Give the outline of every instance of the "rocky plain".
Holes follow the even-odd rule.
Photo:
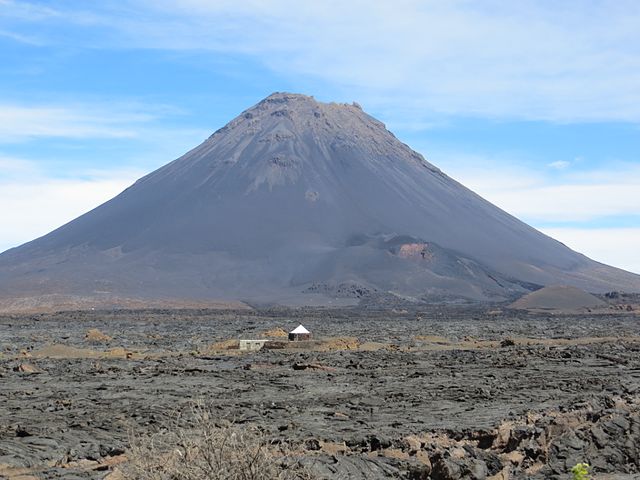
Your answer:
[[[570,478],[570,468],[581,461],[590,464],[593,478],[640,478],[640,312],[635,307],[614,309],[597,315],[536,313],[484,306],[446,305],[415,308],[273,309],[237,311],[187,310],[99,311],[0,316],[0,477],[15,480],[61,478],[118,480],[124,477],[132,435],[145,436],[165,427],[176,414],[198,401],[223,422],[259,429],[270,442],[287,442],[314,478],[371,479],[375,478],[448,479]],[[301,323],[315,335],[310,342],[289,343],[283,335]],[[270,339],[261,351],[239,351],[238,339]]]

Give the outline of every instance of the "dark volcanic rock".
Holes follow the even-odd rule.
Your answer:
[[[584,461],[592,465],[593,475],[638,475],[640,471],[640,398],[636,392],[640,386],[640,324],[636,316],[537,316],[516,312],[483,318],[481,306],[428,306],[418,312],[395,313],[371,310],[300,309],[283,312],[148,311],[70,312],[48,315],[0,317],[0,370],[5,371],[0,390],[0,478],[4,466],[35,469],[31,474],[39,478],[104,478],[109,461],[127,451],[132,431],[142,435],[175,425],[177,413],[187,415],[194,402],[205,402],[220,425],[230,421],[263,432],[272,444],[291,444],[320,478],[461,478],[567,478],[573,464]],[[212,345],[278,328],[291,328],[301,323],[309,327],[318,340],[305,346],[253,352],[209,350]],[[87,350],[86,331],[94,327],[115,339],[108,345],[97,343]],[[29,376],[13,368],[24,361],[27,348],[32,362],[42,373]],[[508,335],[519,340],[512,347],[500,348],[498,344]],[[131,357],[109,354],[115,346],[134,353]],[[414,342],[412,337],[429,335],[437,342]],[[317,365],[330,368],[292,369],[294,364]],[[340,343],[329,336],[358,340]],[[337,349],[322,349],[322,345],[343,345]],[[92,470],[81,470],[90,461]]]
[[[459,462],[451,458],[440,457],[433,463],[431,475],[434,480],[458,480],[462,478],[462,467]]]
[[[562,283],[598,293],[618,289],[640,291],[640,277],[591,261],[490,204],[440,171],[396,138],[379,122],[354,105],[320,103],[306,96],[276,93],[249,109],[184,156],[141,179],[112,200],[43,237],[0,255],[0,290],[5,308],[27,309],[56,303],[65,307],[116,306],[136,300],[174,300],[207,301],[222,299],[291,304],[352,303],[391,292],[416,299],[468,298],[477,300],[510,298],[537,286]]]

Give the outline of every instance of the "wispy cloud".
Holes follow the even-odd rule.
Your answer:
[[[6,21],[11,20],[21,22],[59,21],[77,23],[92,24],[99,23],[100,15],[96,15],[86,8],[75,9],[67,7],[45,5],[41,2],[35,1],[9,0],[0,0],[0,18]]]
[[[8,38],[17,42],[26,44],[31,45],[42,45],[42,42],[36,38],[32,36],[28,36],[19,34],[9,31],[0,29],[0,37]]]
[[[381,2],[328,0],[320,3],[287,0],[235,2],[225,1],[211,2],[202,0],[158,1],[133,0],[126,3],[127,17],[115,10],[104,11],[121,42],[145,48],[206,50],[251,55],[280,73],[324,79],[373,104],[396,104],[424,112],[565,121],[615,120],[640,121],[640,22],[640,4],[630,0],[588,2],[572,1],[551,8],[547,2],[527,0],[514,4],[490,0],[486,2],[403,0],[391,3]]]
[[[124,105],[90,104],[63,106],[59,105],[30,105],[0,104],[0,143],[12,142],[42,137],[50,137],[84,139],[89,138],[132,138],[138,136],[141,130],[167,113],[168,107],[154,107],[138,105]]]
[[[559,6],[536,0],[525,0],[513,3],[490,0],[484,2],[420,0],[400,0],[396,2],[342,1],[304,2],[285,0],[232,2],[225,0],[125,0],[117,2],[48,6],[26,1],[6,1],[1,4],[6,23],[13,35],[29,38],[39,32],[38,26],[53,24],[83,30],[83,41],[91,48],[140,48],[174,50],[212,51],[250,56],[282,75],[320,79],[376,109],[392,106],[410,111],[414,117],[445,115],[457,115],[561,121],[640,121],[640,3],[633,0],[568,1]],[[48,40],[56,43],[77,42],[76,35],[61,36],[47,30]]]
[[[548,166],[554,169],[561,170],[567,169],[571,164],[571,162],[563,160],[558,160],[560,161],[555,161],[548,164]]]

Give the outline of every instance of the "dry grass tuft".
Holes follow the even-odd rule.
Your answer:
[[[143,437],[132,436],[130,450],[127,455],[130,461],[121,470],[125,479],[151,480],[312,480],[312,476],[295,458],[287,445],[273,445],[257,430],[232,424],[224,426],[218,425],[212,418],[209,410],[201,405],[195,405],[191,410],[186,427],[183,418],[176,418],[172,424],[152,435]]]

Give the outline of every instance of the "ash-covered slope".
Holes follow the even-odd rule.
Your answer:
[[[591,311],[590,309],[602,309],[608,307],[607,303],[597,297],[575,287],[558,285],[552,285],[527,294],[520,298],[508,307],[520,310],[534,310],[568,312],[573,312],[577,313]]]
[[[359,297],[376,292],[416,298],[461,297],[475,299],[503,299],[523,292],[534,285],[569,284],[593,292],[615,290],[640,291],[640,276],[594,262],[514,218],[457,183],[393,136],[383,124],[368,115],[357,105],[325,104],[303,95],[276,93],[249,109],[184,156],[146,176],[112,200],[43,237],[0,255],[0,297],[24,297],[55,294],[90,298],[104,296],[157,299],[231,299],[293,303],[322,303],[333,297]]]

